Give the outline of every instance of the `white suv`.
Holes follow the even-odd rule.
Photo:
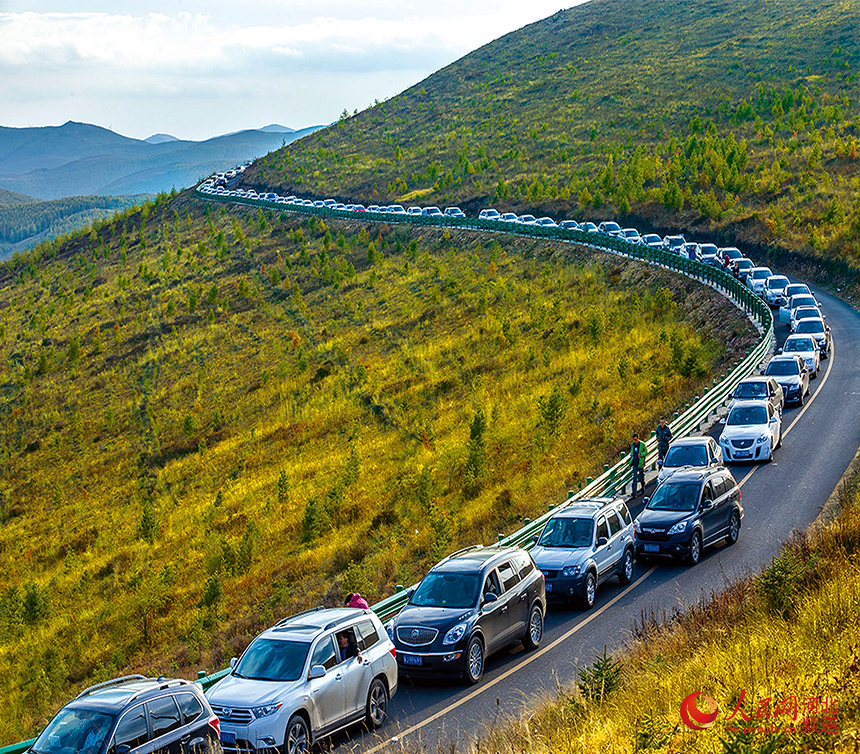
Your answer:
[[[341,608],[310,610],[283,620],[256,637],[239,659],[231,660],[231,672],[208,691],[206,697],[221,722],[221,743],[225,752],[305,754],[315,741],[362,720],[371,730],[380,727],[386,720],[389,700],[397,691],[398,673],[393,645],[377,616],[370,610]]]

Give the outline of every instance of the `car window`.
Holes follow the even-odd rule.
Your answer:
[[[598,540],[602,537],[609,539],[609,535],[606,521],[605,517],[601,517],[598,521],[597,526],[597,530],[596,535]]]
[[[332,635],[328,635],[319,642],[314,650],[311,658],[310,667],[320,665],[329,670],[338,665],[338,657]]]
[[[733,497],[737,490],[737,484],[732,476],[725,476],[722,480],[727,492],[732,494]]]
[[[201,703],[193,694],[187,693],[183,693],[176,696],[178,704],[183,715],[183,724],[190,724],[199,718],[203,711]]]
[[[485,598],[487,594],[492,593],[499,597],[502,592],[497,574],[495,570],[492,570],[488,575],[485,581],[483,591],[483,595]]]
[[[167,696],[147,703],[147,707],[149,714],[152,727],[152,734],[154,739],[167,734],[181,727],[181,722],[179,710],[172,696]]]
[[[629,526],[631,523],[632,519],[626,504],[622,503],[619,507],[619,511],[624,523]]]
[[[609,526],[610,532],[613,537],[621,531],[623,527],[615,512],[608,512],[607,515],[607,519]]]
[[[363,650],[371,648],[379,642],[379,635],[372,621],[363,621],[358,624],[358,629],[360,637],[359,644],[360,648]]]
[[[701,499],[704,503],[704,501],[709,499],[713,501],[716,499],[714,488],[710,481],[703,484],[702,495]]]
[[[360,650],[354,626],[337,631],[335,635],[335,641],[337,645],[338,653],[338,662],[345,662],[358,655]]]
[[[505,562],[498,567],[498,572],[505,590],[508,591],[514,587],[519,580],[518,574],[510,562]]]
[[[513,561],[518,570],[520,579],[522,579],[534,570],[534,564],[530,556],[524,552],[518,552],[513,557]]]
[[[714,490],[714,498],[715,500],[722,497],[727,491],[727,485],[725,479],[719,478],[713,480]]]
[[[146,717],[144,705],[140,705],[124,714],[117,727],[114,738],[113,750],[120,746],[127,746],[132,750],[146,743],[148,739]]]

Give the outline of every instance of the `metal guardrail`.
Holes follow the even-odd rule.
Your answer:
[[[667,251],[634,244],[623,239],[584,231],[463,218],[384,213],[356,213],[349,211],[289,204],[250,198],[201,193],[198,186],[196,193],[204,199],[336,219],[494,232],[577,244],[675,271],[712,287],[739,306],[760,328],[760,339],[747,356],[736,364],[682,410],[669,423],[674,437],[682,437],[694,431],[723,405],[740,380],[752,374],[771,350],[774,340],[774,320],[768,304],[724,270]],[[584,498],[616,494],[632,481],[631,462],[622,453],[622,459],[595,479],[590,478],[581,490],[570,492],[567,500],[507,536],[500,536],[498,545],[530,547],[534,537],[557,510]],[[395,594],[373,605],[373,609],[384,622],[397,614],[408,603],[408,589],[399,588]],[[197,678],[205,691],[230,672],[229,668]],[[0,748],[0,754],[23,754],[36,740],[31,740]],[[646,466],[654,464],[657,457],[657,444],[653,435],[647,442]]]

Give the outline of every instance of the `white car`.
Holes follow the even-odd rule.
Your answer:
[[[772,461],[774,450],[780,446],[782,434],[781,417],[769,403],[754,401],[737,403],[729,412],[726,419],[721,421],[725,425],[720,436],[719,442],[725,461]]]
[[[521,224],[530,225],[536,225],[537,221],[534,215],[530,214],[525,214],[517,217],[517,218],[514,222]]]
[[[497,219],[503,222],[517,222],[518,217],[515,213],[511,212],[506,212],[508,213],[504,213]]]
[[[793,334],[788,336],[783,346],[778,353],[801,356],[808,370],[811,379],[816,379],[820,365],[820,351],[817,341],[812,335],[802,334]]]
[[[723,465],[722,453],[717,443],[713,438],[705,436],[684,438],[676,440],[671,444],[658,474],[657,481],[658,485],[680,468],[687,467],[702,467]]]
[[[792,333],[797,332],[797,327],[800,322],[805,319],[816,319],[818,318],[825,319],[819,307],[810,305],[799,306],[792,310],[791,314],[790,327]]]
[[[620,234],[622,230],[621,226],[616,221],[603,221],[598,226],[598,231],[610,235],[616,236]]]
[[[488,208],[480,211],[478,218],[484,220],[498,220],[500,217],[500,213],[496,209],[492,208]]]
[[[773,277],[773,273],[769,267],[753,267],[747,274],[746,284],[754,294],[765,297],[765,291],[766,283],[769,278]]]
[[[801,306],[813,306],[818,307],[818,302],[811,293],[797,293],[788,297],[786,303],[781,306],[779,310],[779,322],[791,325],[793,310]]]
[[[389,700],[398,690],[398,673],[393,644],[379,619],[372,611],[352,608],[310,610],[283,620],[254,639],[239,659],[231,659],[231,672],[205,693],[221,724],[221,745],[226,753],[276,751],[291,754],[310,751],[314,742],[361,720],[373,731],[386,721]]]
[[[699,244],[699,250],[701,261],[710,265],[715,266],[720,265],[719,254],[719,250],[716,245],[709,243]]]
[[[643,240],[639,233],[637,229],[633,228],[626,228],[621,231],[621,233],[619,237],[627,241],[636,244],[641,245],[643,244]]]
[[[764,296],[768,304],[773,307],[781,305],[784,301],[785,289],[790,283],[789,279],[783,275],[774,275],[765,281],[764,292]]]
[[[652,233],[642,236],[642,242],[650,248],[663,248],[663,239],[657,233]]]
[[[673,253],[680,255],[683,253],[684,245],[686,241],[683,235],[673,235],[664,237],[664,248]]]

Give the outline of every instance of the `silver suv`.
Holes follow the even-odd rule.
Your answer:
[[[379,619],[372,611],[352,608],[326,609],[319,608],[284,619],[255,638],[239,659],[231,660],[231,673],[207,691],[207,698],[221,722],[221,743],[225,752],[280,752],[284,754],[304,754],[319,739],[363,720],[371,730],[380,727],[386,720],[389,700],[397,691],[398,674],[393,645]]]

